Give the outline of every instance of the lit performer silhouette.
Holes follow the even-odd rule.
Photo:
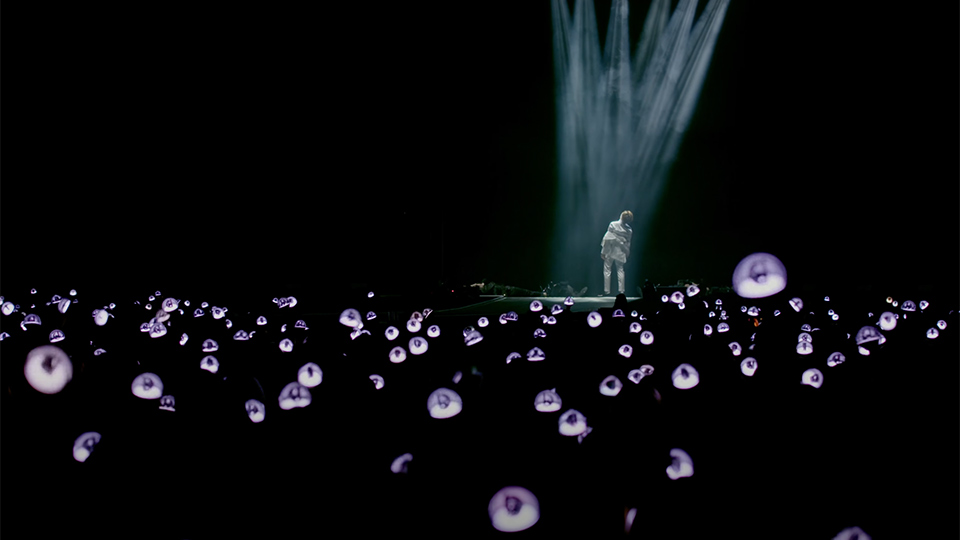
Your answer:
[[[621,213],[619,220],[610,223],[601,243],[601,257],[604,262],[603,272],[604,280],[604,292],[602,296],[610,296],[610,284],[613,264],[616,262],[618,282],[618,289],[620,294],[625,294],[625,273],[623,267],[626,263],[630,253],[630,247],[632,236],[632,229],[630,224],[633,220],[633,215],[631,211],[627,210]]]

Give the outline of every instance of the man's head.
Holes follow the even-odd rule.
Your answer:
[[[627,210],[626,210],[621,213],[620,220],[625,223],[632,223],[633,219],[633,215],[631,211]]]

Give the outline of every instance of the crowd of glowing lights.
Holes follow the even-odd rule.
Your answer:
[[[364,316],[353,308],[342,311],[338,321],[353,340],[385,340],[396,344],[385,359],[397,365],[430,352],[430,342],[440,336],[440,324],[426,325],[431,309],[413,313],[400,330],[391,324],[382,335],[373,335],[365,325],[377,317],[372,311]],[[34,347],[25,358],[23,373],[30,387],[43,394],[59,394],[74,379],[74,362],[56,343],[68,338],[60,329],[52,329],[46,333],[49,343]],[[295,372],[272,404],[251,397],[242,404],[250,421],[257,424],[267,421],[269,415],[311,406],[313,392],[323,383],[323,368],[315,362],[306,362]],[[767,253],[755,253],[744,258],[733,271],[733,292],[745,300],[774,297],[786,289],[787,273],[779,258]],[[488,510],[491,527],[504,532],[522,531],[536,525],[541,516],[537,496],[521,486],[506,486],[491,497]],[[877,322],[863,326],[853,335],[847,334],[850,349],[866,356],[893,336],[901,319],[930,308],[930,302],[886,298],[890,310],[868,316]],[[160,302],[155,312],[151,303],[144,305],[152,318],[139,327],[153,339],[170,339],[167,327],[174,315],[197,318],[209,315],[231,328],[226,307],[210,306],[205,302],[189,314],[190,301],[169,297],[162,300],[159,290],[147,300]],[[555,414],[559,436],[573,438],[582,444],[593,429],[585,415],[565,402],[557,388],[548,388],[531,397],[535,410],[546,415]],[[806,324],[797,329],[796,353],[809,361],[809,367],[797,376],[797,383],[818,389],[825,383],[825,373],[847,361],[843,352],[832,350],[825,353],[814,349],[816,329]],[[450,421],[469,405],[455,389],[463,374],[458,371],[453,378],[451,388],[440,387],[425,397],[426,413],[433,419]],[[570,297],[548,309],[541,300],[532,300],[527,316],[511,311],[499,316],[499,325],[512,325],[522,317],[540,318],[541,324],[533,336],[547,344],[547,329],[557,324],[557,317],[576,302]],[[616,351],[628,362],[638,349],[653,344],[655,337],[651,331],[642,329],[646,318],[640,313],[614,309],[610,317],[632,319]],[[130,381],[130,395],[143,400],[158,400],[160,410],[175,412],[175,396],[165,393],[163,380],[157,373],[143,372]],[[37,333],[27,328],[43,326],[34,302],[28,310],[0,296],[1,313],[8,318],[19,312],[22,335],[0,332],[0,339],[36,339]],[[707,319],[720,319],[716,324],[705,323],[702,328],[703,336],[718,336],[730,331],[731,321],[719,299],[713,306],[702,300]],[[694,457],[679,447],[669,451],[672,462],[664,472],[673,481],[694,476]],[[669,378],[676,389],[687,390],[706,383],[692,364],[678,361]],[[90,458],[101,439],[112,434],[87,431],[78,435],[72,447],[73,458],[81,464]],[[761,368],[761,359],[752,356],[753,345],[731,342],[728,346],[731,356],[744,357],[739,366],[744,377],[753,377]],[[690,303],[698,302],[699,286],[693,285],[660,298],[661,309],[685,310]],[[197,367],[210,373],[218,373],[218,342],[209,338],[202,340],[199,348],[204,354]],[[462,329],[463,347],[472,347],[484,339],[491,321],[481,316],[476,325]],[[546,346],[508,353],[503,362],[549,362]],[[599,382],[598,392],[613,399],[626,389],[622,380],[613,373]],[[77,291],[71,290],[68,297],[53,296],[47,304],[65,315],[76,300]],[[404,474],[414,455],[405,452],[383,468],[395,474]],[[630,370],[625,378],[634,385],[654,373],[654,367],[645,363]],[[94,326],[109,324],[115,303],[91,311]],[[594,310],[576,322],[595,329],[604,324],[604,316]],[[924,332],[927,340],[937,339],[949,328],[942,318]],[[805,308],[802,298],[783,299],[783,308],[800,312]],[[239,341],[256,340],[256,331],[236,330],[232,339]],[[740,311],[750,317],[759,317],[761,309],[752,305],[742,305]],[[296,297],[273,299],[279,309],[296,305]],[[378,391],[387,383],[381,375],[371,372],[369,379]],[[286,354],[293,350],[293,340],[284,337],[276,346]],[[867,537],[856,528],[843,531],[837,538]],[[826,316],[837,322],[841,315],[831,308]],[[256,318],[257,327],[269,324],[266,315]],[[189,338],[186,332],[179,337],[179,345],[185,347]],[[627,513],[627,532],[637,511]],[[294,328],[308,329],[304,320],[298,320]],[[95,356],[107,352],[98,347]]]

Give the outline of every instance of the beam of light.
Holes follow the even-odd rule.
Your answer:
[[[637,283],[646,231],[685,132],[691,120],[730,0],[710,0],[695,23],[696,0],[681,0],[671,15],[668,0],[654,0],[647,14],[638,45],[631,61],[628,22],[629,9],[626,0],[617,0],[613,3],[602,54],[593,2],[577,0],[572,17],[565,0],[552,0],[553,41],[557,107],[558,192],[553,269],[554,276],[587,280],[588,286],[600,284],[601,272],[600,258],[587,255],[597,251],[606,225],[625,209],[633,211],[635,233],[631,250],[633,256],[625,267],[628,283]]]

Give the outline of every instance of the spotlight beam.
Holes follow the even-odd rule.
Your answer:
[[[596,251],[606,223],[623,209],[633,209],[636,228],[644,230],[635,237],[634,261],[641,258],[645,234],[669,172],[691,119],[730,0],[710,0],[699,18],[695,18],[697,0],[681,0],[671,15],[668,0],[656,0],[651,4],[637,49],[631,62],[628,23],[629,8],[626,0],[617,0],[612,4],[605,45],[601,54],[598,28],[592,2],[577,0],[572,17],[564,0],[552,0],[553,41],[556,91],[559,182],[553,273],[555,279],[598,281],[600,269],[587,254]],[[635,262],[627,267],[631,281],[637,281],[638,266]]]

